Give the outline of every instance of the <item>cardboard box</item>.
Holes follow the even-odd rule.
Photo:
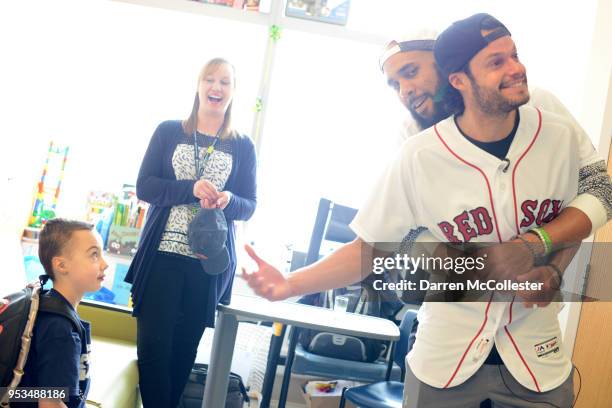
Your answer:
[[[306,403],[307,408],[338,408],[339,406],[343,387],[352,387],[360,384],[352,381],[338,380],[316,380],[312,381],[304,382],[300,388]],[[316,391],[315,383],[321,383],[326,384],[326,383],[336,382],[336,386],[334,390],[329,392]],[[345,408],[357,408],[350,401],[346,401]]]

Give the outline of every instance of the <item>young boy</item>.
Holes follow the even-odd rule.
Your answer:
[[[89,323],[79,319],[83,330],[77,330],[69,319],[60,315],[48,313],[39,313],[35,325],[31,347],[25,369],[25,374],[19,387],[34,387],[38,388],[63,387],[68,389],[69,401],[64,402],[60,399],[39,399],[38,408],[84,408],[89,386],[89,364],[90,332]],[[39,257],[46,273],[53,282],[53,287],[46,296],[56,297],[67,303],[76,315],[76,308],[85,293],[97,291],[100,287],[105,276],[104,271],[108,266],[102,256],[102,249],[92,230],[92,226],[83,222],[60,219],[55,219],[47,222],[41,233],[39,241]],[[28,404],[11,402],[11,407],[35,407],[35,403]],[[80,338],[84,333],[85,339]]]

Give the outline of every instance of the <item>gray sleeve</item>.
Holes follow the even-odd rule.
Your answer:
[[[427,228],[423,227],[418,227],[414,229],[411,229],[408,233],[403,239],[400,245],[400,247],[398,252],[403,254],[406,253],[411,253],[413,247],[418,237],[422,232],[427,231]]]
[[[612,219],[612,186],[610,177],[607,173],[605,161],[601,160],[581,168],[579,174],[579,185],[578,194],[587,193],[597,198],[605,208],[608,220]]]

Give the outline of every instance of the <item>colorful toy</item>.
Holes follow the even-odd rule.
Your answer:
[[[46,221],[55,217],[55,211],[63,180],[65,167],[69,150],[69,146],[63,147],[56,146],[51,140],[40,181],[38,183],[36,196],[31,216],[29,220],[28,226],[38,228],[42,227]],[[55,189],[47,189],[47,186],[54,181]],[[57,172],[54,175],[53,171]]]

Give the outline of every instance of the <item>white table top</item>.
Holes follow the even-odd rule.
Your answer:
[[[258,297],[250,296],[233,295],[231,305],[219,305],[218,309],[225,313],[232,314],[238,317],[261,321],[272,321],[312,329],[383,340],[399,340],[399,329],[394,323],[386,319],[351,313],[338,312],[328,309],[295,303],[281,302],[271,302]]]

